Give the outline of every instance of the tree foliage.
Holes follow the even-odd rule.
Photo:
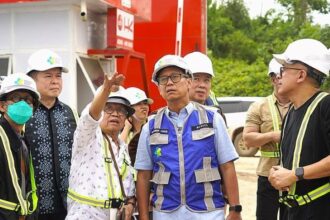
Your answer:
[[[209,53],[213,61],[216,75],[213,81],[213,89],[217,96],[267,96],[272,90],[267,74],[268,64],[274,53],[282,53],[290,42],[303,38],[311,38],[319,40],[324,43],[327,47],[330,47],[330,25],[322,26],[314,24],[308,19],[298,25],[296,20],[294,8],[303,2],[308,3],[308,9],[304,12],[307,18],[308,14],[311,10],[318,10],[321,12],[329,11],[329,3],[325,0],[278,0],[283,6],[287,7],[287,13],[277,13],[273,10],[268,11],[265,15],[255,18],[250,18],[247,10],[242,0],[234,0],[222,1],[222,4],[218,5],[209,0],[208,15],[208,43]],[[330,80],[327,80],[323,86],[324,89],[329,90],[330,86]]]
[[[287,8],[289,13],[292,13],[294,20],[294,24],[296,28],[299,28],[300,26],[305,24],[309,19],[308,20],[308,15],[311,11],[315,10],[320,12],[321,13],[325,13],[330,12],[330,3],[326,0],[277,0],[278,2]]]

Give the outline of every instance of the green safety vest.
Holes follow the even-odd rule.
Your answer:
[[[327,183],[315,189],[304,195],[295,195],[296,187],[296,182],[290,188],[288,195],[279,199],[280,202],[283,203],[289,207],[299,206],[307,204],[326,194],[330,192],[330,183]],[[321,92],[313,101],[308,108],[305,114],[297,136],[294,153],[293,158],[292,167],[292,171],[299,167],[301,151],[302,151],[302,146],[304,137],[309,120],[310,117],[313,112],[318,104],[322,99],[329,94],[325,92]]]
[[[213,105],[218,106],[218,104],[215,94],[211,89],[209,95],[209,96],[211,99],[213,103]]]
[[[32,190],[26,194],[26,199],[23,198],[22,191],[19,184],[13,156],[10,147],[10,143],[8,138],[2,126],[0,126],[0,136],[2,140],[5,151],[9,169],[14,189],[19,202],[17,203],[1,199],[0,200],[0,207],[7,210],[18,212],[20,215],[25,216],[34,212],[37,208],[38,198],[36,192],[36,185],[34,176],[34,172],[31,155],[30,154],[29,166],[31,186]],[[32,205],[28,200],[30,195],[32,199]]]
[[[267,97],[268,104],[270,111],[272,119],[273,126],[273,130],[276,131],[280,131],[280,120],[279,113],[276,109],[274,102],[275,102],[274,95],[274,94],[271,95]],[[260,150],[261,154],[262,157],[277,158],[279,157],[279,145],[278,143],[274,143],[276,144],[276,150],[274,151],[268,151]]]
[[[113,160],[110,155],[109,144],[105,138],[103,138],[102,148],[105,166],[105,170],[107,178],[107,184],[108,196],[109,200],[105,200],[97,199],[88,196],[82,195],[69,188],[68,191],[68,197],[75,201],[79,203],[88,205],[96,207],[106,208],[110,208],[111,206],[111,199],[115,199],[119,200],[124,201],[123,195],[121,191],[115,191],[114,188],[113,172],[111,166],[111,162],[112,164]],[[120,174],[123,180],[129,174],[128,170],[129,172],[130,165],[125,161],[124,161],[122,166],[121,167]]]

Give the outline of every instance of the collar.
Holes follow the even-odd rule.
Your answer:
[[[193,102],[189,102],[186,106],[179,111],[179,114],[178,114],[175,112],[169,110],[168,107],[166,107],[165,112],[166,115],[171,118],[171,117],[183,114],[188,115],[194,110],[195,110],[195,108],[193,104],[191,103]]]
[[[61,101],[60,102],[58,98],[56,98],[54,105],[49,109],[40,102],[39,103],[39,107],[41,107],[47,110],[51,110],[56,107],[59,106],[62,108],[64,107],[63,103]]]
[[[275,95],[274,91],[272,94],[273,100],[275,105],[282,106],[280,107],[286,108],[290,107],[291,103],[291,102],[284,104],[282,104],[280,103]]]

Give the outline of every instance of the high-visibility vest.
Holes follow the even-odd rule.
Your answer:
[[[275,102],[274,95],[274,94],[271,95],[267,97],[268,104],[270,111],[272,119],[273,126],[273,130],[276,131],[280,131],[280,119],[279,114],[280,114],[276,109],[276,107],[274,103]],[[275,142],[276,150],[272,151],[267,151],[261,150],[261,155],[262,157],[277,158],[279,157],[279,144]]]
[[[213,104],[213,105],[218,106],[218,102],[216,98],[215,93],[211,90],[210,89],[209,98],[212,100]]]
[[[295,195],[296,189],[296,182],[291,186],[287,196],[281,197],[279,201],[290,207],[299,206],[307,204],[313,201],[330,192],[330,184],[329,182],[311,191],[304,195]],[[292,165],[292,171],[299,167],[300,159],[302,148],[303,141],[304,137],[310,117],[313,112],[321,100],[329,94],[325,92],[320,92],[310,105],[307,110],[304,116],[303,120],[299,129],[296,141]]]
[[[110,154],[109,145],[108,141],[103,137],[103,140],[102,147],[106,172],[107,180],[108,200],[97,199],[92,197],[83,195],[76,192],[72,189],[68,188],[68,197],[73,200],[78,202],[79,203],[88,205],[96,207],[106,208],[110,208],[113,202],[123,202],[125,198],[124,198],[122,193],[121,190],[117,191],[114,190],[114,179],[112,167],[111,165],[115,159],[116,158],[111,158]],[[129,169],[131,168],[130,164],[124,158],[123,164],[120,169],[120,174],[122,177],[122,179],[125,179],[129,173]]]
[[[0,126],[0,136],[2,140],[6,156],[8,162],[8,166],[12,181],[12,183],[18,199],[18,203],[13,202],[1,199],[0,200],[0,207],[4,209],[17,212],[23,216],[29,215],[35,211],[37,207],[38,199],[36,192],[36,185],[34,175],[34,171],[31,156],[30,154],[29,166],[30,176],[31,187],[31,191],[27,193],[26,198],[27,199],[23,198],[22,191],[19,185],[18,180],[17,173],[13,156],[10,147],[10,143],[8,138],[2,126]],[[28,199],[31,195],[32,201],[32,205]]]

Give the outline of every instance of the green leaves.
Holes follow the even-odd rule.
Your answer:
[[[271,93],[272,87],[267,74],[269,61],[272,59],[272,53],[283,53],[288,44],[295,40],[303,38],[313,38],[321,41],[328,47],[330,47],[330,26],[328,25],[323,27],[312,24],[307,12],[311,10],[329,10],[329,3],[325,0],[279,0],[280,3],[287,8],[287,13],[278,13],[274,10],[270,10],[263,16],[252,19],[248,15],[247,10],[242,0],[229,0],[219,5],[213,4],[209,0],[208,15],[208,46],[210,55],[212,59],[216,75],[213,81],[213,90],[217,96],[265,96]],[[298,24],[294,13],[298,13],[295,7],[306,3],[309,9],[305,11],[307,20]],[[330,80],[327,80],[323,88],[327,90],[330,88]]]

